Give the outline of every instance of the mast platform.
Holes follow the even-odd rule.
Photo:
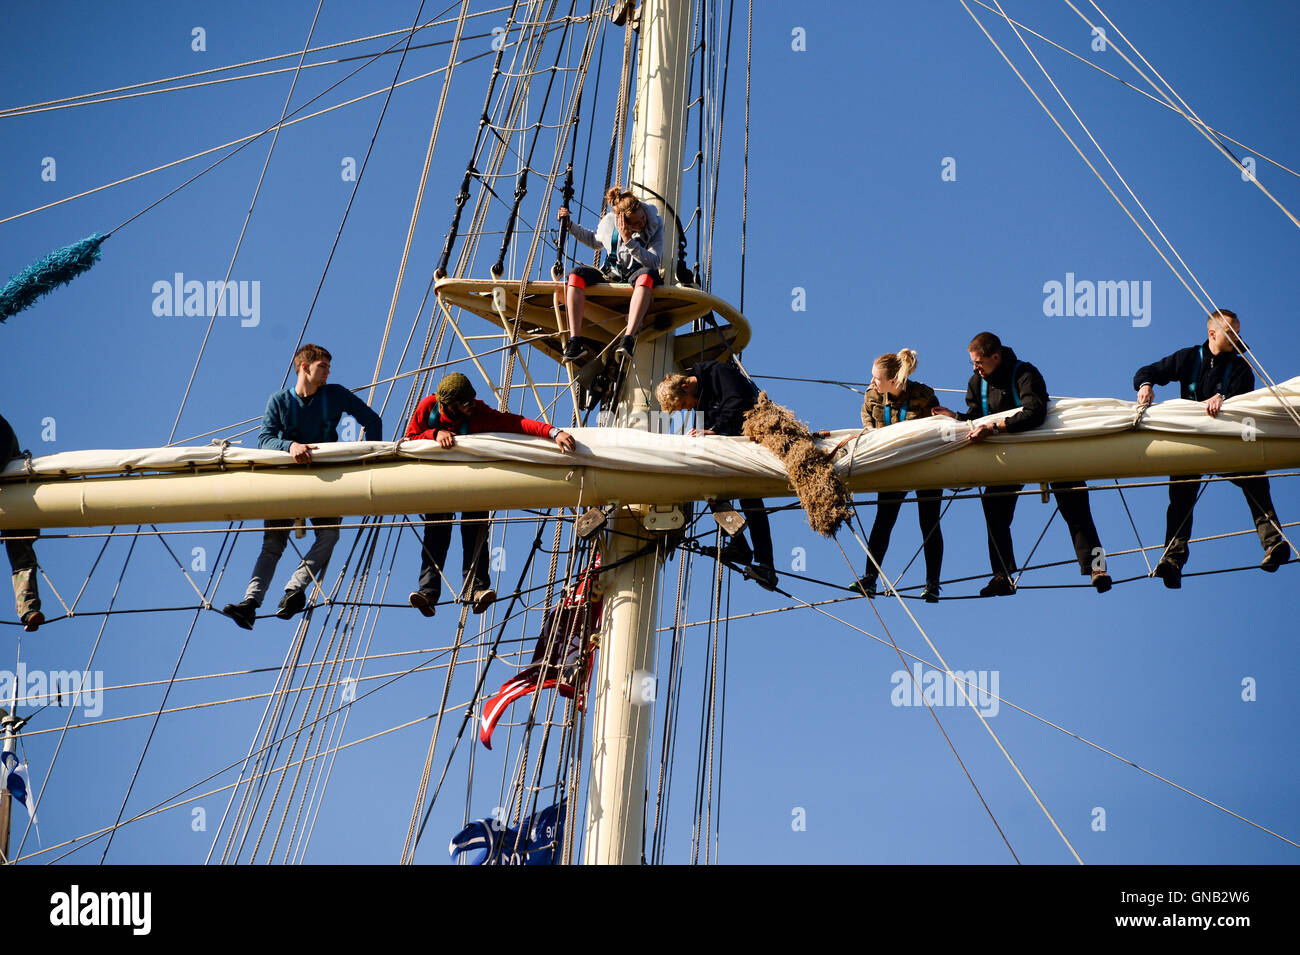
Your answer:
[[[567,331],[563,282],[504,280],[445,278],[435,284],[436,297],[445,307],[455,306],[473,312],[507,332],[518,311],[521,341],[559,363],[565,339],[554,333]],[[751,327],[743,315],[725,301],[699,289],[677,285],[656,287],[639,339],[650,341],[714,312],[725,324],[674,337],[674,360],[681,369],[703,359],[722,359],[730,350],[743,351],[751,338]],[[586,289],[583,335],[603,347],[622,334],[633,287],[626,283],[603,283]]]

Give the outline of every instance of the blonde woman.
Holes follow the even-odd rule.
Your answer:
[[[631,283],[633,288],[625,331],[617,351],[631,361],[635,348],[635,338],[650,305],[653,288],[660,284],[659,270],[663,252],[663,225],[654,205],[642,202],[631,193],[612,187],[605,196],[610,211],[604,215],[594,233],[573,220],[567,207],[561,207],[556,214],[560,220],[569,219],[569,232],[579,243],[605,252],[604,261],[600,270],[586,265],[577,266],[569,272],[566,283],[566,304],[569,339],[564,350],[563,362],[576,364],[592,354],[590,343],[580,337],[584,319],[585,291],[588,286],[605,282]]]
[[[862,410],[862,422],[865,429],[881,428],[904,421],[931,416],[940,405],[932,388],[909,378],[918,361],[915,350],[905,348],[878,357],[873,364],[871,386],[866,394]],[[939,602],[943,541],[940,525],[941,490],[925,490],[916,492],[926,567],[926,584],[922,595],[926,602]],[[868,545],[870,556],[866,572],[853,586],[871,599],[877,592],[877,563],[883,564],[891,534],[907,491],[878,493],[876,516],[870,533]]]

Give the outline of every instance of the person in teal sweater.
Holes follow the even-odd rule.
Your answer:
[[[338,442],[337,425],[344,412],[353,416],[370,440],[382,441],[382,420],[367,404],[342,385],[327,383],[332,355],[324,348],[308,343],[295,352],[296,385],[270,395],[259,434],[259,448],[288,452],[296,463],[310,465],[318,443]],[[265,520],[263,544],[242,602],[226,605],[221,611],[243,629],[251,630],[275,569],[288,542],[292,519]],[[339,517],[311,517],[316,539],[287,584],[275,616],[288,620],[306,607],[308,586],[323,576],[339,534]]]

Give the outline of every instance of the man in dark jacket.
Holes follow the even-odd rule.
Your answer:
[[[345,412],[353,416],[371,441],[382,441],[382,420],[367,404],[342,385],[327,383],[331,360],[330,352],[319,346],[306,343],[295,354],[293,363],[298,375],[296,385],[270,395],[259,435],[259,448],[287,451],[296,463],[309,465],[318,442],[338,442],[338,423]],[[222,613],[232,618],[241,628],[251,630],[272,576],[288,542],[292,519],[265,520],[263,544],[243,601],[223,607]],[[311,517],[316,540],[288,582],[275,616],[288,620],[307,604],[307,587],[323,575],[339,536],[339,517]]]
[[[728,362],[702,361],[692,366],[688,375],[670,374],[656,386],[656,397],[662,410],[668,414],[678,410],[699,410],[702,414],[705,427],[690,430],[689,436],[740,435],[744,416],[757,403],[758,391],[736,366]],[[720,556],[735,563],[748,564],[745,574],[767,590],[774,589],[778,580],[774,567],[773,548],[768,517],[762,499],[741,499],[740,503],[753,539],[752,551],[741,533],[729,538]],[[731,509],[728,501],[709,501],[709,507],[715,512]]]
[[[1202,402],[1208,415],[1216,418],[1225,399],[1255,390],[1254,374],[1246,360],[1236,353],[1240,323],[1234,311],[1219,308],[1207,318],[1207,342],[1176,352],[1138,370],[1134,377],[1138,403],[1145,405],[1154,401],[1153,386],[1179,381],[1181,398]],[[1188,558],[1194,507],[1202,486],[1201,475],[1171,476],[1164,553],[1153,572],[1172,590],[1181,587],[1182,569]],[[1259,567],[1272,573],[1291,558],[1291,548],[1283,537],[1272,501],[1268,478],[1261,474],[1238,474],[1230,478],[1243,491],[1265,555]]]
[[[39,530],[11,529],[2,533],[12,572],[12,580],[18,617],[27,632],[35,632],[45,619],[41,609],[37,580],[38,564],[34,549],[34,541],[39,535]],[[0,415],[0,467],[14,459],[24,457],[14,431],[5,418]]]
[[[453,448],[456,435],[496,432],[522,434],[551,439],[566,454],[576,449],[576,440],[567,432],[541,421],[493,409],[477,398],[472,384],[465,375],[454,371],[442,379],[435,394],[426,396],[416,408],[404,434],[405,440],[436,440],[442,448]],[[487,511],[461,513],[462,569],[464,580],[462,595],[476,614],[482,614],[497,598],[490,585],[487,539],[490,528]],[[423,515],[425,525],[418,589],[410,594],[409,603],[427,617],[434,617],[441,592],[441,574],[449,549],[455,513],[431,513]]]
[[[1025,432],[1041,426],[1046,417],[1048,394],[1044,379],[1034,366],[1021,360],[991,332],[982,332],[969,343],[970,359],[975,371],[967,387],[967,414],[956,414],[944,408],[934,412],[967,421],[1019,407],[1018,413],[1000,421],[976,425],[969,434],[969,440],[978,441],[995,434]],[[988,533],[988,549],[993,578],[980,592],[981,596],[1013,595],[1016,589],[1011,579],[1017,569],[1010,529],[1022,484],[984,487],[981,497]],[[1060,481],[1049,484],[1071,536],[1082,575],[1089,576],[1098,594],[1107,592],[1113,581],[1105,569],[1105,558],[1091,514],[1085,481]]]

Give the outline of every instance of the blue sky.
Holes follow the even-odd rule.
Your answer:
[[[754,22],[745,310],[755,330],[744,364],[754,374],[866,381],[875,355],[907,346],[921,354],[915,377],[937,388],[965,389],[969,337],[989,328],[1042,370],[1053,395],[1129,397],[1135,368],[1204,337],[1200,309],[1043,113],[957,1],[758,6]],[[1300,842],[1294,601],[1295,564],[1270,577],[1256,570],[1187,579],[1179,593],[1139,580],[1100,597],[1087,590],[1024,590],[1012,599],[908,605],[953,668],[996,673],[1001,697],[1279,833]],[[722,862],[1002,863],[1012,859],[925,708],[893,705],[898,659],[890,648],[811,610],[734,621],[729,632],[719,843]],[[166,444],[206,329],[205,319],[154,315],[155,282],[224,276],[269,146],[265,137],[112,236],[93,271],[0,327],[0,409],[34,453]],[[1296,226],[1178,115],[1036,40],[1034,50],[1214,300],[1239,312],[1244,336],[1277,381],[1300,374],[1300,346],[1291,326]],[[283,130],[231,278],[260,284],[257,324],[218,318],[176,432],[179,439],[257,416],[284,373],[352,189],[340,169],[365,155],[382,96]],[[21,106],[301,49],[315,4],[68,4],[60,22],[17,8],[1,42],[0,104]],[[3,118],[1,219],[263,129],[279,118],[292,73]],[[1003,704],[988,721],[1085,861],[1099,863],[1294,863],[1297,849]],[[1289,46],[1300,16],[1291,4],[1126,2],[1103,8],[1206,123],[1295,169],[1298,67]],[[356,388],[371,380],[442,81],[437,75],[396,90],[307,333],[334,353],[333,380]],[[180,676],[269,670],[176,685],[168,706],[267,694],[293,630],[272,618],[246,634],[215,613],[169,612],[110,616],[93,664],[109,686],[167,680],[186,641]],[[394,862],[400,854],[432,725],[429,720],[341,751],[305,860]],[[145,717],[69,731],[41,806],[41,841],[48,846],[113,823],[153,722]],[[490,55],[457,68],[381,378],[416,366],[415,352],[397,361],[446,232],[482,104]],[[148,808],[245,756],[265,699],[164,715],[150,743],[126,815]],[[50,250],[127,219],[198,171],[198,160],[0,225],[0,271],[14,272]],[[1073,858],[971,711],[941,706],[936,712],[1022,862],[1069,863]],[[474,754],[459,746],[416,860],[438,864],[463,818],[490,814],[516,756],[509,746]],[[742,17],[733,40],[714,262],[714,293],[738,303],[745,38]],[[225,792],[121,829],[108,862],[203,862],[225,805]],[[688,862],[706,627],[686,631],[687,666],[665,858]],[[1077,279],[1150,282],[1150,322],[1044,315],[1044,284]],[[142,536],[123,575],[117,608],[192,607],[196,596],[159,540]],[[431,713],[442,690],[441,671],[409,675],[353,706],[343,739],[355,740]],[[1143,82],[1064,5],[1009,3],[1007,13],[1138,86]],[[797,512],[774,517],[778,569],[843,583],[851,576],[836,544],[817,539]],[[945,514],[945,577],[977,577],[944,593],[974,593],[987,570],[980,508],[963,499]],[[53,624],[21,645],[29,670],[81,669],[105,619],[88,615]],[[455,620],[391,607],[374,616],[372,654],[447,646]],[[324,4],[315,44],[407,27],[416,4]],[[818,427],[854,426],[861,397],[842,387],[770,381],[772,395]],[[931,653],[897,602],[860,600],[828,608],[849,623],[931,660]],[[98,555],[103,539],[47,540],[38,549],[47,573],[70,603]],[[588,197],[602,183],[619,46],[609,41],[596,104]],[[1196,510],[1198,535],[1248,529],[1241,492],[1213,484]],[[1195,547],[1188,572],[1256,564],[1258,542],[1245,535]],[[108,546],[78,608],[106,609],[130,544],[121,537]],[[1134,547],[1134,532],[1115,492],[1094,493],[1093,512],[1108,550]],[[1160,487],[1125,492],[1143,544],[1159,543],[1167,495]],[[162,685],[107,691],[99,720],[156,711]],[[397,62],[386,56],[322,97],[315,108],[388,86]],[[215,592],[217,605],[240,596],[258,537],[243,535]],[[971,5],[1059,115],[1066,113],[1012,33]],[[418,551],[408,531],[393,561],[387,603],[402,603],[415,578]],[[194,546],[213,556],[195,583],[209,582],[221,536],[189,528],[167,542],[188,567]],[[901,568],[919,544],[914,506],[903,509],[885,567]],[[1027,496],[1014,526],[1022,562],[1051,511]],[[733,581],[731,614],[782,607],[788,600]],[[1258,159],[1259,179],[1290,209],[1300,205],[1295,177]],[[303,71],[293,107],[344,76],[356,62]],[[34,780],[45,779],[60,735],[51,731],[25,741]],[[499,543],[513,581],[533,535],[521,521]],[[444,66],[446,46],[411,51],[402,78]],[[1047,532],[1034,561],[1070,557],[1059,519]],[[1295,481],[1272,482],[1282,520],[1300,519]],[[698,562],[688,620],[707,615],[708,569]],[[786,576],[789,591],[806,600],[835,596],[834,590]],[[1030,584],[1076,584],[1069,566],[1034,572]],[[397,671],[426,656],[370,660],[365,673]],[[69,710],[49,707],[27,729],[59,728]],[[530,224],[546,202],[535,180],[523,209]],[[491,52],[489,37],[466,41],[461,58]],[[1133,555],[1114,561],[1124,578],[1146,570]],[[451,718],[439,743],[439,770],[460,720]],[[399,389],[385,415],[386,437],[398,429]],[[452,701],[469,698],[472,666],[454,684]],[[488,236],[477,273],[486,277],[498,237]],[[347,532],[334,555],[337,573],[356,536]],[[486,34],[505,14],[482,17],[469,32]],[[103,841],[66,858],[96,862]],[[492,689],[509,675],[498,663],[486,680]],[[845,551],[860,564],[859,544],[842,534]],[[12,662],[17,628],[3,629]],[[497,204],[486,229],[505,224]]]

